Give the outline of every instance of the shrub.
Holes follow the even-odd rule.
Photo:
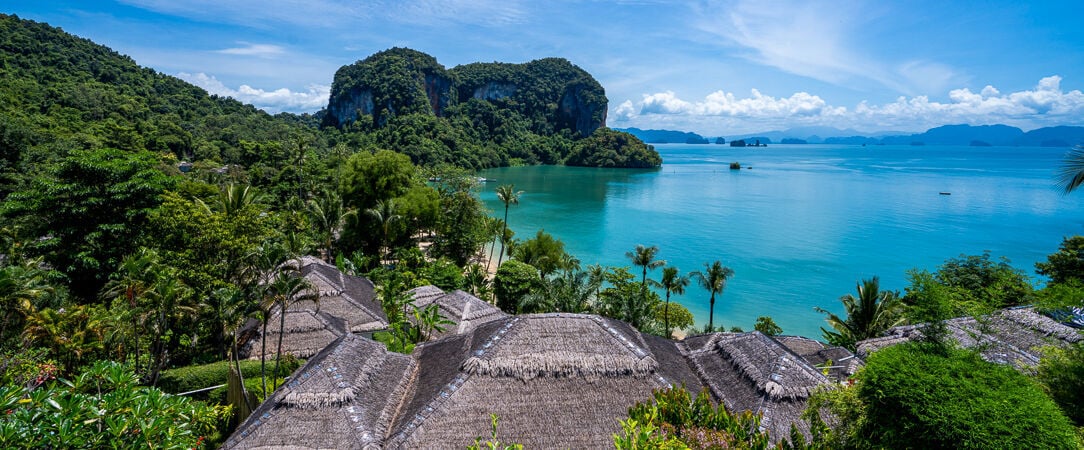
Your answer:
[[[203,365],[188,366],[174,369],[166,370],[161,373],[157,386],[161,390],[172,393],[181,393],[210,387],[226,383],[228,373],[231,362],[227,360]],[[242,360],[240,364],[242,376],[247,380],[252,379],[260,380],[260,360]],[[283,355],[278,374],[278,378],[284,378],[296,370],[304,362],[290,355]],[[271,378],[277,376],[273,373],[274,367],[274,359],[269,359],[265,361],[268,380],[268,386],[272,385]]]
[[[769,434],[759,430],[761,416],[748,411],[740,413],[731,413],[722,406],[713,406],[706,390],[694,397],[683,387],[658,390],[653,392],[653,399],[645,403],[638,403],[629,409],[629,419],[621,421],[622,435],[614,434],[615,447],[622,449],[737,448],[762,449],[770,448]]]
[[[867,420],[859,434],[867,437],[874,448],[1076,448],[1077,443],[1074,431],[1066,417],[1034,381],[1010,367],[984,361],[977,352],[951,348],[935,348],[932,352],[927,345],[911,343],[899,345],[878,351],[870,357],[866,366],[858,375],[858,395],[865,407]]]

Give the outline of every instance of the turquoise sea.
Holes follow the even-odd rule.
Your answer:
[[[582,260],[582,264],[631,265],[624,255],[638,244],[659,246],[659,258],[687,273],[717,259],[736,271],[715,309],[716,324],[750,329],[758,316],[769,315],[788,333],[819,338],[824,316],[812,310],[817,305],[841,314],[839,296],[854,292],[857,280],[877,275],[883,289],[904,290],[908,268],[934,269],[947,258],[990,251],[994,256],[1005,256],[1040,282],[1033,265],[1055,250],[1065,235],[1084,234],[1084,191],[1066,196],[1055,185],[1054,174],[1068,148],[897,146],[777,145],[764,148],[670,144],[655,146],[665,161],[659,170],[596,169],[555,166],[516,167],[487,170],[481,175],[497,181],[485,184],[481,196],[496,217],[504,213],[494,191],[497,185],[512,183],[523,192],[520,205],[511,207],[508,220],[518,239],[531,238],[540,228],[565,242],[566,250]],[[691,310],[700,326],[708,320],[708,292],[692,284],[685,295],[675,299]],[[733,160],[743,164],[740,172],[728,169]]]

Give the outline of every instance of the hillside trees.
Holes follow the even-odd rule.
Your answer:
[[[134,251],[143,235],[149,214],[160,204],[160,194],[175,186],[177,179],[162,172],[157,156],[147,151],[130,152],[113,149],[75,150],[44,174],[38,176],[29,185],[8,197],[0,213],[21,225],[28,239],[27,253],[45,256],[46,261],[69,277],[73,293],[84,299],[92,299],[124,256]]]

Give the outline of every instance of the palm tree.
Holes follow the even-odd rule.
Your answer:
[[[713,321],[713,317],[716,294],[720,294],[724,291],[728,279],[733,276],[734,272],[730,267],[723,266],[721,262],[717,260],[710,264],[705,263],[706,272],[694,271],[690,275],[698,280],[699,284],[705,289],[710,291],[709,323],[708,328],[714,331]]]
[[[322,196],[309,200],[308,205],[309,214],[319,235],[324,238],[325,261],[330,262],[334,261],[332,250],[332,244],[337,234],[341,232],[343,225],[349,217],[356,215],[356,211],[347,209],[344,205],[340,196],[335,191],[328,191]]]
[[[132,326],[131,331],[134,343],[132,347],[134,351],[134,369],[135,373],[140,373],[140,329],[145,327],[144,316],[144,308],[147,294],[153,287],[157,274],[159,259],[156,251],[142,247],[135,253],[127,256],[122,260],[118,269],[104,287],[100,297],[104,299],[122,300],[127,307]]]
[[[667,337],[671,337],[671,331],[669,325],[669,305],[671,292],[678,295],[683,295],[690,281],[688,277],[679,275],[679,270],[675,267],[667,267],[663,269],[661,285],[666,294],[664,312],[664,329]]]
[[[490,264],[498,242],[499,241],[503,242],[502,238],[503,234],[504,224],[505,224],[503,220],[498,218],[486,218],[486,230],[491,240],[490,247],[489,257],[487,260],[486,270],[490,270]]]
[[[633,251],[626,252],[625,256],[630,259],[634,265],[642,267],[642,278],[641,283],[646,290],[646,277],[648,270],[653,270],[666,264],[666,260],[656,260],[655,257],[659,250],[657,246],[646,247],[639,243]]]
[[[595,302],[599,301],[601,292],[601,287],[606,279],[607,268],[597,263],[587,267],[587,271],[589,279],[589,283],[593,288],[595,295]]]
[[[300,267],[292,264],[284,264],[282,270],[278,271],[270,287],[278,307],[278,311],[280,318],[280,324],[276,355],[275,367],[273,372],[274,381],[272,392],[277,388],[278,373],[282,352],[282,343],[285,332],[285,313],[291,305],[308,301],[313,301],[319,307],[319,295],[309,280],[300,275]]]
[[[232,184],[221,187],[218,198],[210,205],[197,198],[196,202],[203,206],[208,212],[212,212],[216,211],[224,213],[228,218],[233,218],[248,206],[258,204],[263,201],[263,197],[256,188],[248,185]]]
[[[524,191],[515,191],[514,184],[509,184],[507,185],[502,185],[497,187],[496,191],[498,199],[504,203],[505,207],[504,222],[502,234],[502,238],[507,236],[507,228],[509,207],[512,205],[518,205],[520,196]],[[501,253],[499,254],[498,261],[498,269],[503,259],[505,243],[503,238],[502,240]]]
[[[390,259],[390,244],[389,240],[390,226],[402,218],[398,213],[398,208],[394,199],[378,201],[374,208],[366,209],[366,214],[375,219],[380,224],[383,234],[382,244],[385,248],[385,260]]]
[[[0,344],[5,341],[9,321],[19,309],[25,311],[31,308],[36,300],[49,293],[53,292],[53,288],[45,278],[46,272],[40,269],[42,260],[38,258],[3,267],[0,271],[0,307],[3,311],[3,319],[0,325]]]
[[[857,297],[849,293],[840,298],[846,313],[846,320],[817,306],[816,311],[827,315],[826,320],[835,331],[831,331],[821,328],[825,338],[830,344],[846,347],[854,352],[857,342],[879,336],[888,329],[902,323],[901,302],[896,291],[879,291],[879,278],[875,277],[856,283]]]
[[[1062,167],[1058,170],[1058,179],[1059,185],[1063,187],[1065,193],[1069,194],[1084,183],[1084,146],[1078,145],[1066,154]]]

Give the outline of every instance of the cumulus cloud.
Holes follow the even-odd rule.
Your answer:
[[[1084,123],[1084,94],[1079,90],[1062,91],[1060,75],[1041,78],[1033,89],[1004,93],[989,84],[978,92],[965,88],[950,90],[946,101],[933,101],[927,96],[899,97],[893,102],[874,106],[864,101],[851,108],[832,105],[819,96],[800,91],[787,97],[772,97],[753,89],[748,96],[742,97],[723,91],[716,91],[698,100],[686,100],[669,91],[643,95],[642,100],[637,104],[627,100],[614,109],[614,115],[619,122],[627,122],[638,125],[659,122],[714,133],[732,131],[706,129],[705,126],[754,126],[785,127],[797,125],[821,125],[868,130],[896,129],[919,131],[940,125],[964,123],[975,125],[1003,123],[1029,129],[1047,126]],[[766,131],[761,128],[742,131]]]
[[[242,102],[251,104],[270,113],[287,112],[312,112],[326,106],[330,95],[330,86],[316,84],[308,86],[307,92],[295,92],[286,88],[282,88],[269,91],[252,87],[248,85],[242,85],[236,89],[230,88],[213,76],[202,73],[182,73],[175,75],[179,78],[202,88],[213,94],[225,97],[230,97]]]

